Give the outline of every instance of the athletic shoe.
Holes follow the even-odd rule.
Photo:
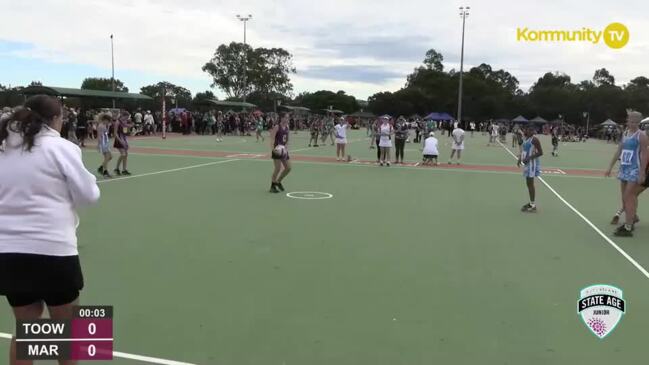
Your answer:
[[[390,162],[388,162],[390,161],[386,162],[386,166],[389,167],[390,166]]]
[[[281,191],[284,192],[282,191],[286,191],[285,190],[282,184],[280,183],[276,183],[276,187]]]
[[[460,162],[457,162],[456,165],[460,165]]]
[[[319,145],[317,144],[315,144],[314,147],[319,147]]]
[[[114,172],[114,173],[116,176],[120,176],[122,175],[119,169],[115,169]]]
[[[618,227],[614,233],[615,236],[620,237],[632,237],[633,235],[632,230],[628,230],[625,225],[622,225]]]
[[[615,215],[612,219],[610,223],[612,225],[617,225],[619,223],[620,217],[621,216]]]
[[[127,176],[131,176],[132,174],[127,170],[122,170],[121,174]]]
[[[279,193],[279,190],[277,188],[275,183],[272,183],[269,192],[274,193]]]
[[[521,209],[522,212],[535,213],[537,210],[536,206],[532,206],[532,205],[528,203],[529,204],[525,204]]]
[[[99,168],[97,170],[98,173],[103,175],[105,172],[103,168],[103,166],[99,166]]]
[[[447,163],[450,165],[453,163],[450,161]]]
[[[104,178],[112,178],[112,174],[111,176],[107,170],[104,170],[103,174],[102,174]]]
[[[634,220],[634,224],[640,222],[640,220],[638,215],[636,215]]]
[[[384,163],[382,162],[378,163],[381,165],[379,166],[384,166]]]

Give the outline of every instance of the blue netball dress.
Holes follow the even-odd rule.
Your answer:
[[[538,157],[534,158],[535,159],[530,159],[526,165],[525,165],[523,173],[526,178],[532,178],[540,176],[541,170],[540,162]],[[537,151],[532,141],[534,137],[530,137],[523,142],[522,147],[522,153],[521,160],[525,160],[529,156],[533,155]]]
[[[618,176],[618,180],[630,182],[637,182],[639,177],[640,169],[640,148],[639,135],[640,131],[639,130],[629,136],[628,132],[624,134],[622,142],[622,148],[619,160],[620,160],[620,167]]]

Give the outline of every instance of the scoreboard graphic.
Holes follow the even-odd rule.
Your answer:
[[[27,321],[16,321],[16,332],[17,360],[113,360],[113,306],[77,306],[74,311],[74,317],[69,320],[61,320],[43,319]]]

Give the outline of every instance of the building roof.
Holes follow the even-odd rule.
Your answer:
[[[132,93],[85,89],[80,89],[59,87],[45,86],[30,86],[23,89],[21,92],[26,95],[30,95],[43,94],[55,96],[76,97],[93,97],[115,99],[130,99],[149,100],[153,100],[152,98],[146,95]]]

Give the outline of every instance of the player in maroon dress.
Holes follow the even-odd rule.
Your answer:
[[[284,114],[281,119],[279,124],[275,125],[271,130],[271,154],[274,165],[274,170],[272,176],[270,192],[274,193],[278,193],[285,190],[282,184],[282,180],[291,172],[291,165],[289,161],[289,156],[287,147],[289,136],[289,119],[288,114]]]

